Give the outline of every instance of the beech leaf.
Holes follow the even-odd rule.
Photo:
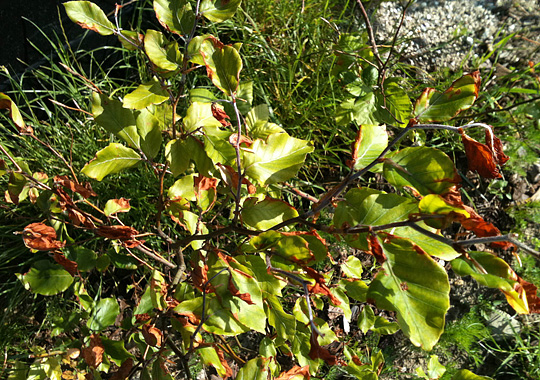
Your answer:
[[[100,181],[107,175],[121,172],[127,169],[135,166],[140,163],[142,157],[132,149],[117,143],[111,143],[109,146],[97,152],[95,158],[85,165],[81,172],[90,177]]]
[[[92,30],[104,36],[113,34],[115,30],[114,24],[108,20],[103,10],[93,3],[88,1],[68,1],[70,2],[63,3],[68,17],[83,28]]]

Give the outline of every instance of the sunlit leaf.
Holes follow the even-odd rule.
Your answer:
[[[244,163],[246,174],[263,184],[267,184],[283,182],[295,176],[302,165],[307,154],[313,151],[313,146],[309,142],[291,137],[284,133],[276,133],[269,136],[266,142],[262,140],[257,140],[253,143],[252,148],[253,153],[244,155]]]
[[[202,0],[200,7],[200,11],[204,17],[213,22],[218,23],[224,21],[233,17],[235,13],[241,2],[241,0]]]
[[[48,260],[40,260],[33,264],[33,266],[29,272],[20,277],[20,278],[25,285],[28,285],[32,292],[43,295],[54,295],[64,291],[70,286],[73,281],[73,277],[61,266],[53,263]]]
[[[138,113],[136,120],[137,132],[140,137],[140,148],[147,157],[151,158],[155,158],[161,149],[162,137],[160,125],[160,121],[156,116],[155,112],[150,111],[148,108],[144,108]]]
[[[33,132],[32,128],[26,125],[18,108],[15,104],[10,97],[5,94],[0,92],[0,109],[8,109],[10,114],[11,118],[17,127],[20,134],[21,133],[31,133]]]
[[[434,89],[430,88],[426,88],[414,105],[413,116],[420,122],[440,122],[450,120],[462,111],[470,108],[477,98],[481,80],[479,70],[472,73],[465,75],[453,82],[452,86],[443,93],[438,92]]]
[[[106,176],[110,174],[118,173],[132,167],[136,166],[141,161],[141,157],[132,149],[116,143],[111,143],[109,146],[97,152],[95,158],[88,162],[81,171],[84,174],[99,181],[100,181]]]
[[[140,138],[137,129],[134,115],[132,110],[124,108],[122,102],[110,98],[103,94],[92,93],[92,112],[95,121],[109,132],[119,137],[129,144],[133,148],[140,148]]]
[[[215,49],[210,58],[202,49],[201,53],[204,60],[208,75],[216,87],[223,91],[228,96],[235,94],[239,86],[240,72],[242,69],[242,60],[237,50],[231,46],[225,46]]]
[[[356,170],[360,170],[375,160],[383,151],[387,147],[388,141],[388,137],[385,126],[379,126],[361,125],[357,134],[357,136],[353,145],[353,150],[352,159],[348,165]]]
[[[70,1],[63,4],[67,14],[70,19],[84,28],[92,30],[102,35],[112,35],[116,29],[113,23],[108,20],[103,10],[93,3],[88,1]]]
[[[239,371],[235,380],[266,380],[269,378],[268,367],[265,363],[269,360],[259,357],[257,357],[248,361]]]
[[[382,268],[370,285],[367,297],[374,302],[378,308],[397,312],[398,325],[413,344],[427,350],[431,350],[438,340],[444,329],[445,315],[449,307],[449,292],[450,288],[446,272],[428,255],[408,240],[389,236],[381,244],[388,259],[383,263]]]
[[[155,79],[140,85],[135,90],[124,97],[123,106],[130,109],[142,109],[151,105],[160,104],[169,99],[167,91],[163,89],[160,83]]]
[[[452,380],[490,380],[493,378],[484,376],[477,375],[470,371],[465,369],[464,369],[457,371],[453,377],[452,376]]]
[[[244,203],[242,209],[242,220],[249,227],[260,230],[267,230],[284,221],[298,216],[298,213],[292,206],[285,202],[280,200],[270,198],[266,198],[258,203],[256,198],[248,198]]]
[[[154,0],[153,4],[157,19],[164,28],[179,35],[182,35],[190,33],[195,24],[195,15],[188,0]]]
[[[177,41],[169,42],[161,32],[150,29],[145,32],[146,34],[144,40],[144,48],[147,55],[150,60],[156,67],[164,72],[171,72],[177,70],[182,63],[183,59],[182,55],[179,50]]]
[[[406,148],[389,157],[384,164],[384,177],[393,185],[399,187],[411,187],[417,191],[422,195],[433,194],[441,194],[447,191],[451,187],[460,182],[460,178],[456,171],[454,164],[446,154],[436,148],[425,147],[412,147]]]

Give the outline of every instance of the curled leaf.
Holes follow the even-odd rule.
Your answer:
[[[509,157],[504,154],[502,150],[502,143],[493,133],[490,129],[486,129],[486,144],[483,144],[470,137],[462,130],[460,130],[468,162],[468,167],[470,171],[477,171],[482,177],[491,179],[498,178],[502,178],[497,165],[504,165],[508,161]]]
[[[75,182],[70,179],[66,176],[55,176],[54,179],[55,184],[58,184],[75,192],[81,195],[84,199],[94,196],[98,196],[92,189],[90,183],[80,184]]]
[[[73,276],[77,273],[77,270],[78,266],[77,262],[69,260],[63,255],[57,252],[55,252],[54,256],[54,260],[59,264],[64,267],[65,270]]]
[[[133,366],[133,358],[129,358],[123,362],[117,372],[113,374],[110,380],[123,380],[127,379],[130,373]]]
[[[163,334],[160,330],[155,327],[148,325],[143,325],[142,329],[142,333],[145,340],[148,345],[155,347],[161,347],[163,342]]]
[[[134,228],[127,226],[116,225],[114,226],[99,226],[96,231],[98,235],[106,238],[113,239],[126,240],[130,240],[134,238],[139,233]]]
[[[307,365],[302,367],[296,366],[285,372],[280,373],[279,377],[275,378],[275,380],[299,380],[301,379],[310,380],[309,366]],[[302,375],[302,378],[298,377]]]
[[[99,335],[92,334],[90,338],[90,342],[89,346],[82,349],[82,353],[83,357],[88,365],[93,368],[96,368],[102,363],[103,359],[104,348],[101,341]]]
[[[310,343],[311,345],[309,353],[309,357],[313,360],[319,359],[323,359],[327,364],[332,365],[336,365],[338,362],[336,356],[331,354],[327,349],[320,346],[317,340],[317,337],[315,333],[311,334]]]
[[[213,117],[215,118],[225,127],[231,126],[230,119],[230,118],[224,110],[216,105],[215,103],[212,103],[211,108]]]
[[[38,250],[45,251],[57,249],[64,247],[65,243],[57,240],[56,232],[53,227],[48,226],[42,223],[32,223],[24,228],[22,234],[24,243],[28,248]]]

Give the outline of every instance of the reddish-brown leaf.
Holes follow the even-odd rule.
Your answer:
[[[151,320],[151,316],[149,314],[145,313],[141,314],[137,314],[135,315],[136,323],[139,324],[143,323],[147,321]]]
[[[82,349],[82,354],[84,359],[88,366],[93,367],[91,368],[96,368],[102,363],[104,350],[100,337],[98,335],[92,334],[90,338],[90,342],[89,346]]]
[[[111,380],[123,380],[127,379],[130,373],[133,366],[133,358],[129,358],[123,362],[117,372],[112,375],[110,379]]]
[[[74,261],[72,261],[66,258],[63,254],[56,252],[54,254],[54,260],[59,264],[64,267],[65,270],[73,276],[78,273],[77,272],[78,264]]]
[[[90,184],[86,183],[83,185],[75,182],[70,179],[66,176],[54,176],[54,182],[79,194],[85,199],[94,196],[98,196],[92,189]]]
[[[200,175],[194,178],[194,186],[196,194],[200,194],[201,191],[207,191],[211,189],[215,189],[217,188],[218,180],[215,178],[211,178]]]
[[[329,297],[333,305],[337,306],[341,305],[341,301],[333,295],[328,287],[325,283],[324,276],[319,273],[314,269],[310,267],[302,267],[308,276],[312,278],[316,281],[314,285],[308,285],[308,292],[315,294],[321,294],[325,295]]]
[[[130,203],[129,204],[130,199],[126,199],[122,197],[123,198],[117,199],[112,199],[108,201],[116,204],[118,208],[114,213],[125,212],[129,212],[131,208]]]
[[[504,154],[502,145],[501,140],[494,135],[492,129],[485,129],[485,135],[486,143],[487,145],[495,155],[496,162],[501,166],[505,164],[509,160],[508,156]]]
[[[199,252],[198,262],[194,261],[191,262],[192,272],[192,281],[194,286],[202,292],[204,286],[208,281],[208,266],[204,257]],[[210,292],[212,286],[207,286],[206,293]]]
[[[42,223],[32,223],[24,228],[22,234],[24,243],[28,248],[38,250],[45,251],[57,249],[64,247],[65,243],[57,240],[55,229]]]
[[[280,373],[278,377],[273,380],[289,380],[294,378],[298,375],[302,375],[305,380],[310,380],[309,366],[307,365],[303,367],[295,366],[289,370],[285,372]]]
[[[145,340],[148,345],[155,347],[161,347],[163,342],[163,333],[157,328],[153,326],[149,325],[143,325],[142,328],[142,333]]]
[[[225,370],[225,374],[222,375],[222,378],[225,380],[233,376],[233,372],[229,365],[224,356],[224,352],[216,345],[213,345],[219,358],[220,362]]]
[[[231,277],[229,281],[228,289],[231,293],[232,295],[237,297],[241,299],[252,306],[254,303],[251,298],[251,295],[248,293],[240,293],[238,289],[236,287]]]
[[[145,240],[137,240],[133,239],[135,240],[126,240],[122,241],[122,245],[127,248],[134,248],[142,244],[144,244]]]
[[[230,118],[224,110],[220,108],[214,103],[212,103],[211,108],[213,116],[225,127],[231,126],[230,119]]]
[[[315,333],[312,333],[310,340],[311,347],[309,353],[309,357],[313,360],[319,359],[323,359],[327,364],[332,365],[336,365],[338,362],[336,356],[332,355],[327,349],[320,346],[317,340],[317,337]]]
[[[99,226],[96,230],[97,234],[103,237],[111,239],[128,240],[132,240],[139,233],[133,228],[128,226],[116,225],[112,226],[108,226],[102,225],[104,226]]]
[[[486,145],[479,142],[465,134],[464,130],[461,130],[462,141],[464,145],[468,163],[468,169],[471,171],[476,171],[483,177],[492,179],[502,177],[497,167],[497,162],[491,149]]]
[[[374,256],[379,264],[382,264],[386,261],[386,257],[384,252],[376,235],[374,234],[368,234],[367,241],[368,239],[368,245],[369,249],[367,253],[368,253]]]
[[[217,165],[220,169],[224,176],[224,180],[228,185],[234,189],[238,189],[238,172],[234,170],[231,166],[220,164],[222,163],[217,163]],[[256,188],[248,179],[244,177],[241,183],[247,185],[248,193],[252,194],[256,193]]]
[[[234,133],[230,135],[229,139],[229,143],[233,146],[238,146],[236,145],[246,144],[247,148],[251,146],[253,142],[252,141],[249,137],[241,135],[239,140],[238,138],[238,134]]]

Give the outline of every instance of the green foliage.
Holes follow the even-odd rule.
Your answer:
[[[497,243],[507,248],[499,231],[464,204],[458,190],[461,180],[454,162],[441,150],[431,146],[405,146],[403,138],[412,131],[439,129],[461,134],[476,127],[486,131],[486,144],[465,144],[467,155],[477,156],[476,169],[504,164],[501,144],[488,124],[440,125],[421,122],[449,122],[472,107],[480,92],[480,72],[460,76],[441,93],[428,88],[414,101],[404,80],[388,69],[364,35],[341,33],[327,78],[309,78],[312,63],[322,64],[333,52],[328,47],[312,62],[301,52],[271,79],[273,100],[268,104],[269,84],[253,75],[263,68],[252,67],[254,43],[262,44],[268,56],[285,55],[274,47],[308,50],[301,30],[291,47],[284,41],[265,41],[254,34],[234,44],[236,14],[244,31],[258,26],[239,0],[153,0],[153,10],[163,30],[146,29],[112,22],[96,4],[80,0],[63,4],[72,21],[99,34],[119,36],[124,61],[137,60],[138,81],[113,81],[107,71],[99,83],[64,55],[71,88],[84,86],[75,108],[93,117],[51,114],[59,124],[67,116],[71,124],[84,125],[73,138],[64,136],[59,147],[52,143],[59,126],[47,129],[24,122],[35,119],[30,101],[19,109],[16,99],[0,93],[0,107],[8,110],[0,144],[7,209],[24,212],[29,223],[19,227],[21,241],[37,257],[24,264],[28,271],[17,276],[26,289],[39,296],[66,295],[65,314],[51,316],[55,352],[43,355],[43,347],[34,347],[33,364],[9,359],[14,374],[38,379],[62,377],[61,361],[79,376],[126,378],[138,372],[141,378],[166,379],[181,376],[192,378],[190,366],[212,367],[223,379],[233,376],[231,360],[240,367],[235,379],[308,379],[338,365],[355,378],[378,380],[387,359],[379,349],[366,353],[347,338],[326,311],[338,312],[349,330],[354,304],[363,304],[355,332],[380,336],[402,332],[414,345],[430,352],[444,332],[446,314],[450,306],[450,283],[442,260],[451,261],[454,272],[504,292],[510,306],[523,315],[540,308],[535,287],[518,276],[504,260],[490,253],[466,250],[476,239],[447,238],[440,230],[455,223],[479,237],[478,243]],[[309,157],[327,150],[334,156],[320,171],[329,172],[328,163],[348,171],[335,186],[310,186],[308,195],[294,187],[313,170]],[[312,102],[301,107],[301,122],[317,123],[323,112],[332,125],[323,127],[331,137],[295,136],[299,126],[287,113],[290,97],[308,93]],[[438,378],[445,371],[434,356],[422,378]],[[358,125],[357,138],[335,137],[342,125]],[[389,184],[383,192],[365,180],[376,172]],[[330,238],[342,241],[348,252],[342,256],[333,251]],[[166,363],[178,358],[181,374],[172,375]],[[454,379],[483,378],[465,370],[455,373]],[[295,21],[299,20],[295,4],[281,4]],[[71,158],[77,138],[89,143],[76,148],[83,158]],[[286,193],[288,188],[311,202],[310,206]],[[313,93],[301,84],[305,81],[325,89]],[[314,31],[322,35],[318,11]],[[240,341],[244,338],[254,340],[246,350]],[[329,101],[331,112],[314,103]],[[354,143],[347,151],[339,140]],[[373,255],[372,265],[360,258]],[[330,92],[339,83],[344,92]],[[273,115],[271,106],[285,109]],[[77,104],[91,104],[88,112]],[[41,157],[32,150],[41,145]],[[285,115],[282,126],[275,117]],[[364,253],[354,256],[353,247]]]

